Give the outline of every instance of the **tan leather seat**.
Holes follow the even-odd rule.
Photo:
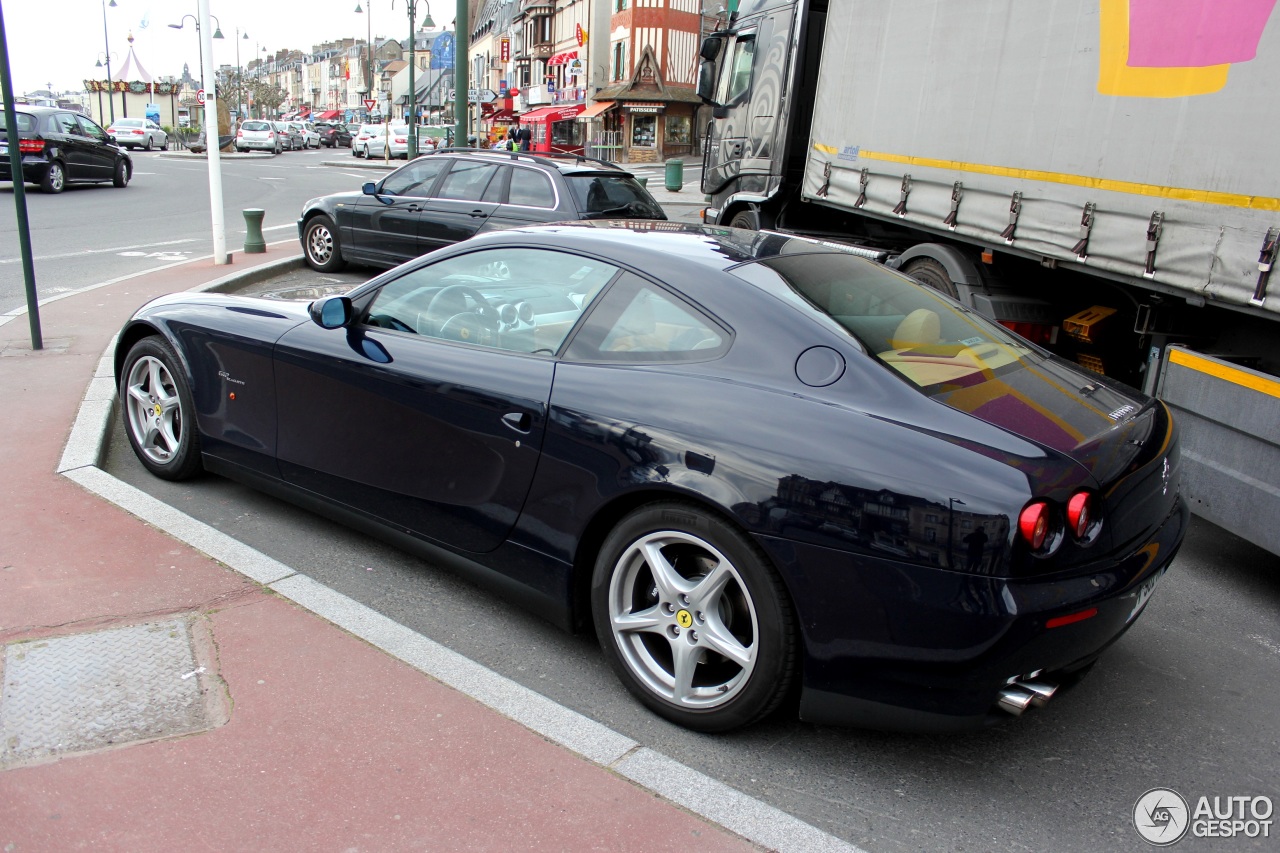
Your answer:
[[[921,308],[911,312],[900,322],[890,341],[891,348],[900,350],[923,346],[932,346],[941,342],[940,319],[936,313],[930,310]]]

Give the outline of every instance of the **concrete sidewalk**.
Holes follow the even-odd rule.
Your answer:
[[[0,326],[0,391],[8,411],[0,442],[0,497],[7,507],[0,528],[0,851],[103,849],[581,850],[745,849],[849,849],[835,839],[551,703],[307,579],[304,567],[284,567],[147,498],[94,467],[103,422],[119,417],[106,347],[133,309],[156,295],[199,286],[270,263],[290,264],[297,246],[286,243],[262,255],[237,255],[234,268],[198,260],[52,301],[41,309],[46,348],[32,352],[24,315]]]

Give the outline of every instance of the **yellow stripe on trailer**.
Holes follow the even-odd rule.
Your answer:
[[[1270,396],[1280,398],[1280,381],[1266,377],[1250,371],[1197,355],[1186,350],[1177,348],[1170,348],[1167,355],[1170,362]]]
[[[1280,211],[1280,198],[1239,194],[1150,184],[1055,172],[931,158],[884,152],[860,150],[857,158],[915,166],[1007,177],[1026,180],[1071,185],[1107,191],[1265,211]],[[815,142],[814,149],[830,156],[836,156],[841,152],[839,148]]]

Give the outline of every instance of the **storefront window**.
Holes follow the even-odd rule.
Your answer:
[[[684,145],[690,144],[691,136],[691,120],[689,116],[674,116],[668,115],[665,120],[665,143]]]
[[[631,147],[655,147],[656,139],[656,115],[633,115],[631,122]]]
[[[578,146],[582,144],[581,140],[580,125],[572,119],[551,123],[552,145],[557,146]]]

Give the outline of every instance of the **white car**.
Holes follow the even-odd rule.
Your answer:
[[[408,135],[409,129],[407,125],[391,125],[390,130],[390,159],[408,159]],[[375,159],[385,158],[386,136],[372,136],[364,145],[366,150],[365,156]],[[417,140],[418,154],[433,151],[435,146],[426,140],[425,136],[420,130]]]
[[[374,148],[381,154],[382,148],[385,143],[383,139],[385,132],[385,125],[377,124],[365,124],[360,126],[358,133],[354,135],[352,143],[352,155],[358,157],[368,157]]]
[[[265,150],[278,154],[289,144],[287,138],[282,136],[278,133],[274,123],[266,120],[251,120],[244,121],[237,133],[235,144],[236,149],[242,152],[252,150]]]
[[[295,133],[301,135],[303,148],[314,148],[318,149],[320,146],[320,135],[313,125],[303,122],[289,122],[288,125],[291,133]]]
[[[107,129],[107,133],[115,137],[118,145],[131,149],[141,148],[148,151],[154,148],[164,149],[167,145],[167,134],[153,121],[141,118],[122,118],[115,120]]]

